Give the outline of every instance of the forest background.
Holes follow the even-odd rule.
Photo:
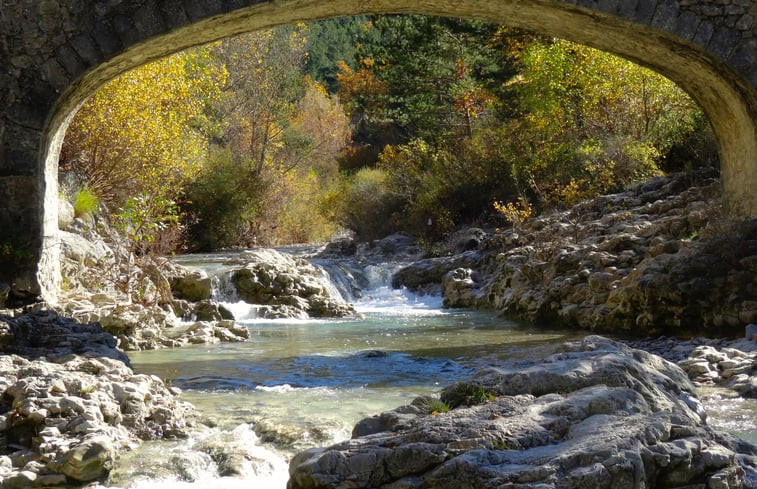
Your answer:
[[[341,18],[254,32],[185,51],[130,71],[105,85],[82,106],[68,128],[60,159],[61,189],[80,216],[98,214],[111,222],[129,238],[138,253],[161,253],[324,241],[345,231],[366,240],[405,230],[427,244],[462,226],[501,226],[643,181],[663,173],[717,164],[716,144],[706,119],[694,102],[672,82],[649,70],[609,54],[568,42],[474,20],[402,15]]]

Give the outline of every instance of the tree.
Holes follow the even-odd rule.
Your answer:
[[[474,20],[408,15],[396,16],[377,16],[372,25],[380,34],[380,43],[365,46],[361,52],[364,59],[372,60],[372,73],[388,87],[385,93],[380,93],[365,105],[369,113],[373,106],[383,108],[385,119],[397,128],[404,143],[418,137],[433,142],[471,135],[474,123],[485,120],[488,112],[496,108],[502,81],[513,71],[493,37],[498,25]]]
[[[305,60],[306,47],[305,26],[299,25],[294,27],[254,32],[225,40],[216,46],[213,54],[229,73],[228,78],[216,110],[226,122],[222,143],[228,144],[245,172],[252,178],[261,178],[267,168],[275,164],[289,166],[296,164],[276,157],[276,151],[286,150],[284,140],[290,121],[294,118],[297,101],[302,95],[302,70]]]
[[[222,41],[213,50],[214,61],[228,72],[227,82],[213,112],[220,133],[214,144],[213,157],[194,183],[187,189],[187,197],[192,203],[185,207],[192,218],[191,233],[195,247],[203,249],[254,244],[283,244],[304,239],[326,239],[335,227],[318,216],[319,194],[337,175],[336,155],[350,139],[349,122],[339,102],[328,94],[323,86],[304,75],[308,30],[304,24],[251,33]]]
[[[324,20],[308,23],[308,52],[306,64],[306,72],[316,81],[326,87],[329,93],[336,93],[339,89],[339,82],[337,78],[342,63],[354,70],[358,65],[358,53],[361,45],[377,43],[378,31],[371,28],[372,24],[371,18],[366,16],[356,16]]]
[[[144,193],[158,197],[173,198],[182,185],[193,178],[201,167],[207,148],[206,140],[198,124],[207,103],[219,97],[218,87],[225,77],[225,72],[203,63],[202,59],[208,56],[208,49],[197,49],[171,56],[135,69],[111,81],[90,97],[77,113],[69,126],[61,151],[60,168],[62,172],[72,172],[105,203],[114,209],[124,203],[129,196]]]
[[[647,179],[661,172],[657,162],[685,135],[700,129],[700,110],[686,94],[670,81],[658,74],[608,53],[561,40],[536,41],[529,44],[520,57],[522,80],[516,87],[521,115],[512,125],[514,153],[522,155],[515,164],[515,177],[524,192],[530,192],[545,205],[568,205],[589,197]]]

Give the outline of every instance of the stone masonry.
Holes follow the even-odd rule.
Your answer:
[[[421,2],[404,0],[117,0],[0,0],[0,231],[0,302],[7,291],[15,300],[54,299],[59,280],[57,228],[57,164],[59,149],[68,121],[78,105],[100,85],[130,68],[191,46],[247,31],[298,21],[345,15],[380,13],[414,13],[482,18],[542,32],[607,50],[649,66],[677,82],[697,100],[708,115],[719,140],[725,200],[734,215],[757,216],[757,4],[757,0],[431,0]]]

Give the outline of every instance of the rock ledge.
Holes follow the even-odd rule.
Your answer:
[[[694,395],[694,388],[683,370],[661,358],[594,335],[576,343],[567,344],[540,363],[487,368],[467,383],[447,388],[438,399],[418,398],[410,405],[359,422],[351,439],[328,448],[315,448],[297,455],[291,462],[289,489],[350,487],[355,488],[516,488],[527,489],[568,488],[685,487],[732,488],[757,487],[757,447],[707,428],[701,405]]]

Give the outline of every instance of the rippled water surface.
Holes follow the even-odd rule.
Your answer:
[[[439,298],[424,298],[380,286],[355,305],[364,319],[311,321],[277,321],[237,320],[251,331],[247,342],[130,353],[136,371],[157,374],[183,390],[182,399],[194,404],[206,422],[214,427],[198,431],[189,440],[151,442],[122,457],[113,471],[108,486],[132,488],[285,488],[287,477],[287,459],[298,450],[346,439],[357,420],[410,402],[416,396],[438,391],[441,387],[469,376],[481,363],[510,358],[533,357],[553,343],[579,338],[575,333],[528,328],[484,312],[442,310]],[[754,406],[719,400],[713,403],[712,420],[721,424],[736,423],[730,428],[744,436],[756,436],[743,424],[755,419]],[[242,469],[225,475],[223,452],[231,448],[243,458]],[[250,307],[242,303],[228,303],[237,318],[251,317]],[[746,412],[742,420],[733,414],[743,408]],[[209,267],[218,269],[220,260],[211,260]]]

